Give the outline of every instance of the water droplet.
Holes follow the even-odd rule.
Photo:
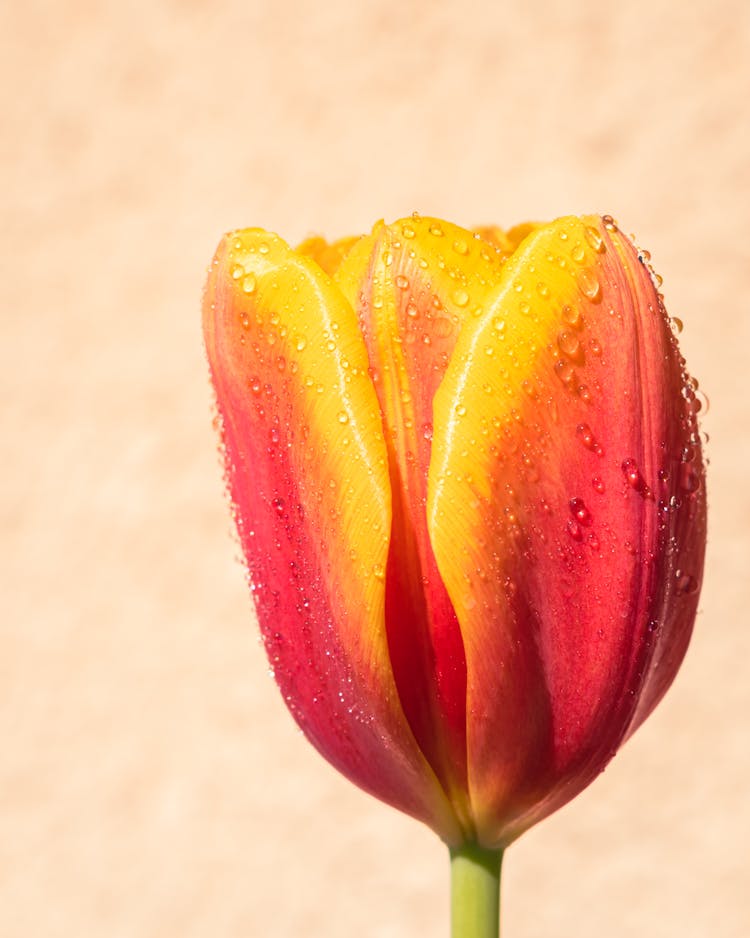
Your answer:
[[[345,411],[340,411],[337,416],[338,422],[343,425],[347,424],[349,422],[349,418]]]
[[[566,525],[566,528],[570,536],[575,540],[580,542],[583,537],[583,533],[579,524],[574,519],[569,519]]]
[[[258,248],[258,252],[263,255],[269,254],[269,245],[265,242],[261,242]]]
[[[467,243],[462,239],[458,239],[453,242],[453,249],[456,253],[460,255],[464,255],[468,254],[469,247]]]
[[[505,320],[501,317],[497,316],[492,319],[492,325],[494,330],[499,333],[504,333],[506,326]]]
[[[595,301],[601,297],[601,287],[597,275],[587,267],[579,271],[576,279],[580,290],[590,300]]]
[[[381,581],[385,579],[385,572],[384,568],[382,564],[377,563],[373,565],[372,570],[373,576],[377,579]]]
[[[256,377],[251,379],[249,383],[250,388],[253,394],[258,395],[261,393],[262,387],[260,380]]]
[[[257,287],[257,279],[255,274],[251,272],[245,276],[242,282],[242,289],[245,294],[250,294],[254,293]]]
[[[430,441],[433,437],[433,425],[430,423],[425,423],[422,428],[422,435],[424,439]]]
[[[296,349],[300,352],[304,350],[307,346],[307,342],[306,337],[302,336],[298,336],[295,345]]]
[[[600,476],[594,476],[592,479],[592,485],[594,489],[597,493],[602,494],[605,492],[605,484]]]
[[[581,347],[577,336],[572,332],[564,331],[559,334],[557,338],[557,342],[560,349],[563,353],[572,360],[579,361],[582,357]]]
[[[409,240],[414,238],[416,233],[414,228],[408,225],[403,225],[401,231],[402,231],[402,235],[405,239]]]
[[[575,328],[578,328],[581,324],[581,314],[578,307],[565,304],[561,309],[561,316],[564,321]]]
[[[465,416],[466,412],[466,407],[463,405],[457,405],[455,409],[456,414],[460,417],[461,417]]]
[[[698,589],[698,582],[696,578],[690,574],[684,573],[678,570],[676,574],[677,583],[676,584],[678,594],[692,594]]]
[[[245,272],[244,267],[240,264],[234,264],[231,268],[230,272],[232,279],[236,280],[240,280],[244,276]]]
[[[395,279],[395,283],[398,288],[404,290],[408,289],[409,285],[409,280],[406,276],[402,275],[397,275]]]
[[[575,497],[570,500],[569,504],[570,510],[577,522],[582,525],[586,526],[591,525],[592,517],[582,498]]]
[[[468,292],[463,289],[458,289],[453,292],[452,297],[453,300],[458,307],[465,307],[468,303],[470,298]]]
[[[648,489],[637,465],[635,459],[631,458],[627,458],[622,462],[621,467],[627,483],[633,489],[644,495],[648,493]]]
[[[575,374],[573,367],[570,363],[561,359],[556,362],[554,367],[555,373],[561,382],[566,385],[570,385],[573,381]]]
[[[442,237],[444,233],[442,227],[438,224],[431,224],[429,230],[429,231],[433,236],[438,237]]]
[[[659,621],[656,619],[650,619],[647,625],[647,630],[652,633],[658,629],[659,625]]]
[[[678,317],[671,317],[671,325],[673,329],[676,334],[680,334],[683,330],[684,326],[683,321]]]
[[[538,282],[536,288],[538,293],[541,297],[545,298],[549,296],[549,288],[547,284],[543,282]]]
[[[614,218],[611,215],[607,214],[602,217],[602,221],[605,227],[609,231],[616,231],[618,226]]]
[[[574,261],[581,264],[585,258],[585,250],[581,244],[578,242],[571,248],[571,256]]]
[[[280,515],[284,513],[285,501],[279,497],[272,500],[272,505],[276,513]]]
[[[603,456],[603,449],[590,427],[587,423],[581,423],[576,428],[576,433],[582,444],[588,449],[595,453],[599,456]]]
[[[443,338],[450,336],[453,331],[453,323],[449,318],[441,316],[435,319],[434,324],[434,332],[436,336]]]
[[[533,384],[527,379],[523,379],[521,386],[523,391],[532,399],[537,400],[539,396],[537,391]]]
[[[679,485],[682,490],[686,492],[694,492],[698,490],[701,484],[700,473],[692,463],[688,462],[683,462],[680,467],[679,476]]]
[[[604,244],[600,233],[597,229],[587,225],[584,232],[585,237],[590,246],[597,252],[602,252],[604,249]]]

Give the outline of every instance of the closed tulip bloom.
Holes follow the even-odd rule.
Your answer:
[[[468,843],[497,852],[586,787],[658,703],[677,673],[691,635],[702,577],[706,530],[704,471],[696,419],[699,403],[648,260],[608,217],[566,217],[549,224],[472,232],[444,222],[415,216],[335,244],[312,238],[295,250],[271,232],[248,228],[225,236],[210,269],[204,304],[204,333],[220,420],[229,491],[268,657],[286,704],[309,740],[338,770],[370,793],[425,822],[453,849]]]

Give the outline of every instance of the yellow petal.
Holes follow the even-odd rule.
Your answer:
[[[308,257],[316,263],[328,276],[333,276],[336,271],[353,246],[360,240],[359,236],[349,236],[330,242],[319,236],[312,236],[298,245],[294,252],[299,255]]]

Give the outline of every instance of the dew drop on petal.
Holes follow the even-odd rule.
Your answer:
[[[458,289],[454,291],[452,296],[453,300],[457,306],[463,308],[468,304],[470,298],[468,292],[463,289]]]
[[[698,582],[696,578],[691,575],[678,570],[676,576],[677,581],[676,584],[678,594],[692,594],[698,589]]]
[[[587,423],[580,423],[576,428],[576,432],[577,436],[581,442],[586,448],[600,456],[603,455],[603,449],[599,443],[590,427]]]
[[[434,331],[435,335],[441,338],[446,338],[452,334],[454,327],[452,321],[448,318],[444,316],[438,316],[434,322]]]
[[[700,486],[700,474],[694,465],[689,462],[683,462],[680,467],[679,476],[679,484],[681,489],[686,492],[695,492]]]
[[[585,237],[588,243],[595,251],[600,252],[604,250],[603,240],[600,233],[595,227],[587,226],[584,232]]]
[[[578,272],[577,279],[578,286],[584,296],[593,301],[599,299],[601,295],[601,286],[597,276],[591,269],[585,268]]]
[[[631,458],[626,458],[621,465],[622,471],[629,486],[640,493],[644,494],[648,491],[635,459]]]
[[[581,353],[581,347],[578,338],[573,332],[563,331],[557,336],[557,343],[561,351],[568,357],[574,360],[579,358]]]
[[[562,309],[561,312],[562,319],[568,324],[576,328],[581,324],[581,314],[578,307],[566,304]]]
[[[566,385],[570,385],[572,382],[575,375],[575,372],[572,365],[568,362],[561,359],[556,362],[554,367],[555,373],[561,382]]]
[[[570,500],[569,505],[570,510],[577,522],[582,525],[586,526],[591,525],[592,517],[582,498],[578,497],[575,497]]]

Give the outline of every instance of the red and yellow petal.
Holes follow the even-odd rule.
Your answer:
[[[468,787],[479,840],[489,846],[506,843],[582,789],[603,766],[631,728],[649,711],[674,677],[691,632],[705,540],[705,504],[694,414],[677,347],[651,276],[631,243],[599,218],[567,218],[530,232],[507,264],[485,315],[465,325],[434,401],[434,435],[428,485],[428,528],[437,564],[459,621],[466,656]]]
[[[204,333],[221,420],[229,486],[268,655],[287,704],[309,739],[330,762],[361,787],[428,823],[450,843],[461,838],[455,817],[404,716],[391,669],[385,623],[385,579],[391,527],[391,500],[387,453],[379,404],[368,370],[367,352],[351,305],[315,262],[290,250],[280,238],[261,230],[251,229],[226,236],[211,267],[204,303]]]
[[[467,834],[473,830],[466,794],[466,674],[462,639],[453,607],[436,566],[426,526],[427,473],[431,452],[433,400],[466,320],[482,316],[486,301],[498,282],[503,260],[497,250],[465,229],[432,218],[411,217],[387,226],[381,223],[352,249],[335,276],[356,312],[367,348],[371,371],[382,411],[393,502],[392,534],[386,580],[386,617],[391,658],[402,703],[416,737],[457,810]]]

